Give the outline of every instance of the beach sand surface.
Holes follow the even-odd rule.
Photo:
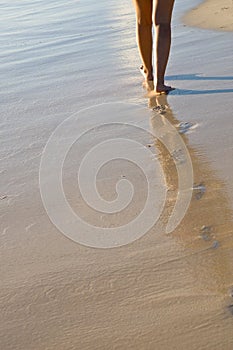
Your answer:
[[[200,5],[193,8],[186,14],[185,14],[183,18],[184,23],[189,25],[207,29],[227,31],[233,31],[233,2],[230,0],[224,0],[220,1],[216,0],[207,0],[200,4]]]
[[[153,350],[182,349],[231,350],[233,346],[232,321],[233,317],[233,192],[232,97],[233,93],[232,60],[232,34],[189,27],[182,24],[180,18],[195,5],[193,1],[181,0],[176,3],[173,24],[173,44],[166,80],[177,89],[168,96],[156,97],[146,95],[138,69],[140,62],[135,41],[135,18],[131,2],[109,0],[95,3],[91,0],[45,1],[35,2],[15,0],[1,3],[2,14],[1,29],[1,81],[0,100],[1,125],[0,248],[1,283],[0,298],[1,319],[0,324],[1,348],[5,350],[79,350],[140,349]],[[39,169],[43,149],[57,126],[82,109],[102,104],[122,102],[136,104],[141,108],[141,115],[132,115],[132,122],[139,123],[144,129],[157,130],[158,120],[167,121],[178,130],[180,123],[190,123],[192,128],[180,136],[189,152],[193,166],[195,187],[189,209],[179,226],[170,234],[166,234],[165,228],[177,196],[177,173],[174,160],[163,145],[149,134],[141,134],[137,128],[124,127],[118,130],[113,124],[88,132],[79,143],[75,143],[67,156],[63,170],[63,185],[67,200],[75,213],[93,225],[117,227],[131,221],[141,210],[146,198],[146,181],[141,171],[131,163],[109,162],[98,174],[98,189],[106,201],[116,198],[116,183],[122,175],[134,184],[134,200],[127,210],[114,214],[101,216],[82,200],[77,182],[78,165],[81,157],[92,147],[114,135],[138,141],[144,146],[151,145],[151,162],[160,161],[162,178],[154,179],[166,189],[166,203],[160,219],[144,236],[128,245],[111,249],[95,249],[74,242],[61,233],[51,222],[42,203],[39,185]],[[98,114],[99,121],[120,121],[113,108],[112,114]],[[51,203],[58,211],[63,223],[67,218],[59,208],[60,203],[55,200]],[[93,125],[90,120],[80,119],[76,128]],[[71,134],[60,135],[57,151]],[[168,144],[176,150],[176,141],[172,133],[168,138]]]

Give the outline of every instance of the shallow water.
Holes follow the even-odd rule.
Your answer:
[[[54,129],[69,116],[83,108],[106,102],[133,102],[145,107],[141,120],[141,127],[156,127],[155,121],[158,114],[149,112],[147,105],[153,106],[154,100],[145,98],[138,69],[140,64],[134,37],[134,15],[131,3],[123,1],[102,1],[96,4],[89,0],[58,2],[14,0],[9,3],[2,1],[0,5],[2,14],[0,42],[1,46],[1,86],[0,97],[1,127],[0,131],[1,141],[0,155],[1,161],[1,248],[1,312],[3,316],[0,332],[4,349],[156,349],[229,349],[233,347],[232,324],[232,271],[233,267],[232,214],[233,203],[232,162],[232,34],[188,28],[178,21],[184,11],[193,6],[193,2],[184,0],[176,2],[173,26],[173,45],[166,79],[177,88],[167,99],[158,101],[167,106],[164,116],[175,126],[186,122],[196,126],[182,136],[193,161],[195,192],[189,210],[184,219],[172,235],[165,235],[162,222],[141,239],[127,246],[103,251],[80,246],[63,236],[50,221],[42,205],[38,182],[40,161],[43,148]],[[155,150],[165,171],[170,195],[162,218],[166,220],[174,199],[173,183],[177,175],[166,153],[158,144]],[[64,185],[70,202],[76,210],[80,209],[76,199],[74,159],[70,158],[66,166]],[[119,168],[112,166],[100,180],[99,186],[107,198],[111,198],[115,180],[111,172]],[[129,168],[129,173],[140,189],[144,189],[139,172],[136,176]],[[132,218],[141,203],[140,196],[134,208],[123,219]],[[87,136],[82,145],[82,152],[90,147]],[[145,144],[155,143],[150,138],[139,135]],[[89,215],[93,223],[96,218],[88,214],[86,207],[82,208],[83,216]],[[109,135],[109,130],[100,134],[96,133],[96,139]],[[117,216],[111,219],[114,225],[122,221]],[[109,224],[108,218],[102,217],[102,223]],[[132,138],[136,136],[135,130],[129,132]],[[205,192],[199,193],[200,183]],[[120,119],[112,114],[111,119]]]

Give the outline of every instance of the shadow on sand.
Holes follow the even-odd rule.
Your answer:
[[[196,74],[190,74],[172,75],[166,76],[166,79],[176,81],[181,80],[186,81],[190,80],[207,81],[223,81],[221,80],[229,81],[233,81],[233,76],[209,76],[211,77],[199,75],[199,73],[194,73]],[[177,89],[172,92],[173,95],[196,95],[207,94],[226,93],[232,93],[233,89],[217,89],[199,90],[181,89]]]
[[[177,88],[173,91],[169,93],[172,95],[192,95],[211,94],[228,93],[233,93],[233,89],[218,89],[200,90],[182,89]]]
[[[198,75],[201,73],[197,73],[195,74],[188,74],[174,75],[166,76],[166,79],[171,80],[207,80],[205,81],[214,80],[226,80],[230,81],[233,80],[233,76],[217,76],[211,77]]]

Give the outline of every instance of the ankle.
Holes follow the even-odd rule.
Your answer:
[[[164,78],[157,78],[156,81],[156,85],[159,86],[164,86],[165,85]]]
[[[152,67],[151,69],[148,69],[143,66],[142,65],[143,74],[146,80],[148,81],[152,81],[153,79],[153,71]]]
[[[148,73],[147,77],[146,75],[146,80],[151,81],[153,81],[154,80],[153,73]]]

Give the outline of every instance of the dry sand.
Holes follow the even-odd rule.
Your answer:
[[[233,4],[232,0],[207,0],[187,13],[183,18],[184,23],[189,24],[187,25],[195,26],[206,29],[213,29],[227,31],[233,31]]]

